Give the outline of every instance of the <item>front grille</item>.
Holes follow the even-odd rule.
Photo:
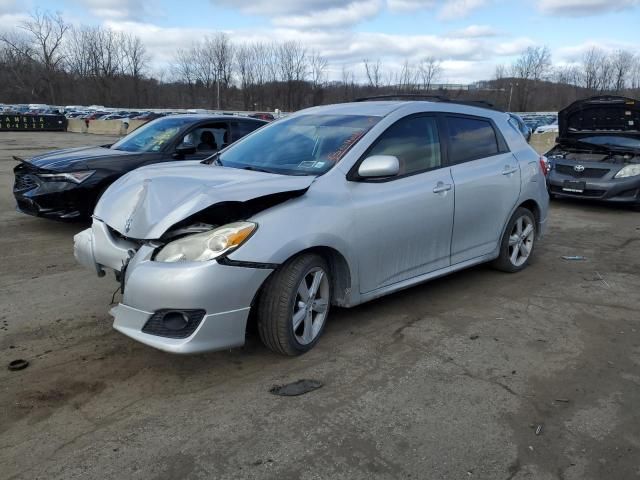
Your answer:
[[[179,310],[163,309],[155,312],[149,319],[142,328],[142,332],[153,335],[169,338],[186,338],[193,334],[201,322],[205,314],[205,310]],[[178,330],[167,327],[163,320],[165,315],[174,312],[187,315],[188,321],[184,327]]]
[[[15,174],[14,191],[25,191],[30,190],[38,186],[36,181],[32,175],[26,174]]]
[[[605,190],[595,189],[585,189],[582,193],[574,192],[568,192],[563,190],[561,186],[550,186],[551,193],[554,193],[566,195],[588,197],[599,197],[603,196],[606,192]]]
[[[558,173],[572,176],[578,178],[601,178],[607,174],[610,170],[609,169],[595,168],[586,168],[581,172],[575,171],[573,165],[566,165],[558,164],[560,165],[555,165],[555,169]]]

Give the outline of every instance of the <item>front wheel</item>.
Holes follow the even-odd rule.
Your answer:
[[[261,339],[268,348],[278,353],[293,356],[303,354],[316,344],[324,329],[331,301],[331,286],[330,271],[326,262],[321,256],[314,254],[303,254],[286,263],[267,280],[258,302],[258,328]]]
[[[517,209],[511,218],[508,224],[501,241],[499,257],[493,262],[493,266],[499,270],[511,273],[520,271],[526,268],[533,253],[537,230],[535,217],[530,210],[521,207]]]

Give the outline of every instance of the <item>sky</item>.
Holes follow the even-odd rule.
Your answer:
[[[33,9],[57,11],[70,23],[100,25],[137,34],[144,42],[150,55],[152,69],[155,74],[166,73],[178,47],[186,47],[206,35],[222,31],[228,33],[235,42],[298,40],[329,59],[329,79],[340,79],[344,67],[363,79],[362,59],[380,60],[387,69],[398,69],[405,60],[415,64],[425,57],[434,56],[442,61],[441,83],[466,83],[491,78],[497,64],[509,64],[528,46],[546,45],[551,49],[553,62],[558,65],[575,64],[586,50],[594,46],[613,51],[622,48],[640,54],[640,0],[184,0],[180,2],[173,0],[0,0],[0,30],[16,26]]]

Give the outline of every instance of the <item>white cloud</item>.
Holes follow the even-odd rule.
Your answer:
[[[454,36],[469,38],[491,37],[499,35],[499,32],[494,29],[494,28],[487,25],[470,25],[464,29],[453,31],[450,35]]]
[[[487,0],[446,0],[440,10],[438,16],[441,20],[457,20],[465,17],[475,10],[486,5]]]
[[[546,14],[569,16],[586,16],[618,11],[640,6],[640,0],[538,0],[538,6],[539,10]]]
[[[494,46],[494,54],[501,56],[510,56],[517,55],[525,51],[528,47],[535,46],[536,42],[530,38],[524,37],[519,37],[508,41],[502,42]]]
[[[89,10],[91,14],[104,19],[127,20],[131,19],[140,20],[150,16],[155,17],[159,15],[159,7],[156,1],[142,0],[82,0],[82,5]]]
[[[387,5],[390,10],[396,12],[407,12],[425,9],[429,8],[433,8],[436,4],[436,0],[387,0]]]
[[[352,25],[369,18],[373,17],[379,13],[382,8],[382,4],[380,0],[365,0],[352,2],[342,6],[321,10],[313,11],[303,14],[277,16],[273,20],[274,25],[292,28],[323,28],[342,27]]]
[[[240,10],[245,13],[256,15],[273,16],[302,15],[311,12],[315,12],[324,11],[340,7],[355,2],[347,0],[244,0],[240,1],[234,0],[211,0],[213,4],[220,5]]]
[[[557,63],[564,64],[574,64],[580,62],[583,55],[589,50],[593,48],[597,48],[609,53],[612,53],[617,50],[627,50],[633,52],[640,50],[640,41],[635,43],[614,41],[605,39],[600,40],[595,39],[578,44],[564,46],[554,50],[554,59]]]

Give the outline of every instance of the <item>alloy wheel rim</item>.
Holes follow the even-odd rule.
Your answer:
[[[535,237],[535,229],[533,223],[529,217],[523,215],[517,219],[510,234],[508,247],[509,249],[509,257],[512,264],[517,267],[522,266],[528,259],[532,250]]]
[[[305,274],[297,288],[292,317],[292,322],[293,332],[296,339],[301,345],[307,345],[313,342],[320,332],[325,321],[328,312],[330,291],[328,277],[325,271],[319,267],[314,267]]]

